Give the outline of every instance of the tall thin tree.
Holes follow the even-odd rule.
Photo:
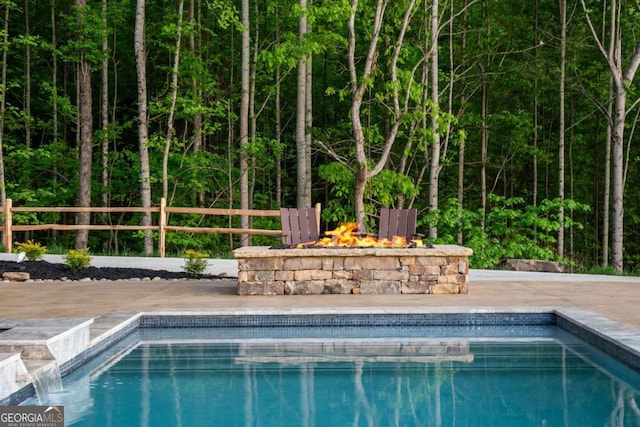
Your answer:
[[[79,95],[78,103],[79,109],[78,127],[80,142],[79,169],[78,207],[91,207],[91,199],[93,140],[92,88],[91,83],[91,65],[86,51],[82,47],[79,52],[77,68]],[[86,0],[75,0],[78,27],[82,33],[83,26],[86,21],[87,7]],[[76,249],[86,248],[88,244],[88,229],[78,230],[75,243]],[[80,225],[90,225],[90,212],[85,211],[76,214],[76,223]]]
[[[305,116],[304,120],[305,124],[305,163],[306,176],[304,192],[305,202],[304,207],[311,207],[312,201],[312,153],[311,149],[312,143],[313,109],[313,59],[312,52],[308,51],[306,55],[305,64],[305,82],[306,86],[305,91]],[[312,32],[312,23],[307,19],[306,37]],[[311,7],[312,0],[308,0],[307,8]]]
[[[32,142],[31,143],[32,123],[31,99],[32,85],[31,79],[32,55],[32,49],[30,19],[29,6],[29,0],[24,0],[24,7],[25,29],[25,80],[24,108],[25,120],[24,126],[25,128],[25,146],[27,149],[31,148]]]
[[[465,141],[460,141],[458,148],[458,169],[457,192],[458,214],[461,218],[464,200],[464,186],[465,180],[464,176],[465,166]],[[467,11],[468,0],[464,0],[463,9],[464,7],[460,49],[462,57],[462,64],[466,63],[465,57],[467,50],[467,35],[468,9]],[[462,245],[464,238],[462,226],[462,220],[460,219],[457,223],[458,230],[456,240],[459,245]],[[468,101],[466,93],[461,93],[461,114],[463,113]],[[455,69],[452,58],[451,63],[451,75],[450,80],[453,81]],[[454,47],[453,38],[451,38],[450,45],[450,55],[453,56]],[[454,34],[453,18],[450,23],[450,34]],[[454,2],[452,2],[450,15],[454,16]],[[452,94],[453,90],[451,87],[450,91]]]
[[[109,200],[108,189],[109,185],[108,161],[109,145],[109,108],[109,57],[108,53],[109,49],[108,34],[107,30],[108,26],[107,17],[108,4],[107,0],[102,0],[102,11],[101,15],[104,33],[103,35],[101,81],[101,142],[102,196],[102,201],[104,206],[109,206]]]
[[[257,19],[253,29],[253,38],[252,42],[253,46],[250,63],[249,90],[249,136],[248,138],[250,146],[254,146],[256,142],[258,133],[258,118],[259,114],[256,110],[256,102],[257,92],[256,87],[258,71],[258,61],[260,49],[260,30],[259,19]],[[255,185],[257,177],[257,164],[258,160],[255,154],[251,154],[248,159],[249,165],[249,192],[248,194],[249,206],[253,206],[254,199]],[[259,0],[254,0],[254,16],[259,17],[261,13]],[[250,216],[249,221],[249,228],[252,224],[253,220]]]
[[[148,146],[148,111],[147,88],[146,59],[145,34],[146,18],[146,4],[145,0],[137,0],[136,7],[136,14],[134,36],[134,44],[137,78],[138,120],[138,140],[140,160],[140,194],[142,207],[147,208],[151,208],[151,197],[150,174]],[[144,240],[144,250],[146,255],[150,255],[153,251],[153,242],[150,230],[146,230]],[[151,226],[151,213],[147,212],[142,215],[141,226]]]
[[[387,163],[392,148],[409,107],[408,102],[409,97],[405,95],[401,103],[400,84],[398,74],[398,63],[403,46],[406,33],[414,13],[415,1],[410,0],[404,9],[404,13],[393,46],[388,67],[391,90],[390,127],[380,150],[380,154],[377,160],[373,162],[369,155],[361,115],[361,110],[365,95],[371,86],[377,59],[381,32],[388,0],[376,0],[368,38],[369,44],[360,76],[357,68],[356,48],[357,34],[355,22],[358,9],[358,0],[351,0],[351,11],[348,21],[348,65],[352,100],[350,110],[356,163],[354,193],[355,219],[366,232],[364,197],[366,186],[370,179],[380,173]],[[413,75],[404,90],[406,94],[410,93],[414,83]]]
[[[606,268],[609,264],[610,220],[611,175],[611,153],[613,130],[613,121],[614,91],[613,78],[610,74],[609,79],[607,109],[607,121],[605,147],[604,170],[603,174],[604,178],[602,217],[601,250],[601,266]],[[615,40],[615,33],[609,33],[608,56],[613,57],[616,45]],[[615,15],[610,13],[610,20],[609,25],[612,29],[615,25]],[[606,39],[606,35],[602,34],[603,41]]]
[[[297,181],[297,205],[299,208],[310,207],[311,203],[310,194],[307,194],[308,185],[307,184],[310,180],[310,170],[308,170],[307,145],[306,125],[307,121],[306,115],[307,107],[307,71],[308,55],[302,53],[298,56],[297,71],[297,93],[296,116],[296,145]],[[303,45],[307,30],[307,0],[299,0],[299,6],[301,11],[301,15],[298,22],[298,34],[299,42]]]
[[[609,30],[614,40],[615,47],[612,53],[605,49],[604,45],[599,37],[591,20],[589,11],[584,0],[580,0],[587,23],[598,48],[607,62],[613,83],[615,97],[612,139],[612,157],[613,165],[612,194],[613,200],[612,223],[612,262],[615,273],[619,274],[623,273],[624,263],[623,245],[624,231],[623,225],[624,221],[624,151],[623,147],[626,116],[627,89],[632,82],[640,65],[640,42],[636,45],[633,52],[629,57],[626,70],[623,66],[622,42],[622,31],[621,12],[622,4],[616,0],[612,0],[609,7],[612,25]]]
[[[248,155],[249,133],[249,102],[250,70],[250,9],[249,0],[242,0],[241,16],[242,30],[241,65],[241,93],[240,116],[240,153],[239,157],[240,183],[240,209],[249,209],[249,176]],[[244,234],[240,236],[240,246],[248,246],[250,243],[249,235]],[[241,228],[249,228],[249,217],[244,214],[241,218]]]
[[[567,25],[566,0],[559,0],[560,28],[560,62],[559,66],[560,70],[559,83],[559,125],[558,168],[558,197],[562,203],[565,197],[565,89],[566,67],[566,35]],[[559,228],[558,233],[557,250],[558,256],[564,257],[564,206],[561,204],[559,208],[558,217]]]
[[[431,43],[431,91],[431,99],[432,107],[431,116],[432,138],[431,161],[429,179],[429,211],[434,212],[438,210],[439,187],[439,176],[441,168],[441,143],[439,89],[439,60],[438,49],[439,27],[439,4],[438,0],[432,0],[431,9],[431,23],[430,27]],[[433,225],[429,229],[429,238],[437,238],[437,227]]]
[[[5,206],[6,200],[6,188],[4,164],[4,136],[5,132],[4,119],[6,111],[6,98],[7,76],[7,56],[9,45],[8,36],[9,30],[10,2],[5,2],[4,7],[4,21],[2,39],[2,62],[1,69],[0,92],[0,202],[2,206]]]
[[[168,163],[171,145],[172,140],[175,132],[174,125],[174,121],[178,91],[178,77],[179,69],[182,34],[183,11],[184,7],[184,0],[180,0],[178,4],[178,19],[176,31],[176,40],[171,77],[170,103],[167,124],[167,128],[162,163],[162,172],[163,198],[168,199]]]
[[[58,128],[58,72],[57,33],[55,0],[51,0],[51,21],[52,59],[52,105],[52,144],[57,144],[59,135]]]
[[[200,3],[198,3],[198,19],[196,19],[196,6],[194,0],[190,0],[189,3],[188,17],[189,21],[189,49],[193,57],[200,59],[201,49],[199,32],[201,31],[201,27],[199,24],[199,19]],[[199,107],[194,116],[193,127],[194,125],[193,138],[193,151],[197,153],[201,150],[203,141],[202,126],[203,115]],[[201,84],[195,76],[192,80],[192,89],[195,97],[199,103],[202,95]],[[199,194],[199,198],[203,198],[203,194]]]
[[[275,154],[276,172],[276,177],[275,188],[276,194],[275,198],[276,202],[276,206],[280,206],[283,202],[282,197],[282,165],[281,152],[280,148],[282,139],[282,128],[281,121],[282,117],[281,100],[281,66],[278,62],[275,69],[275,101],[274,114],[275,128],[274,130],[276,146]],[[275,22],[275,43],[278,48],[281,44],[279,9],[277,2],[274,6]]]

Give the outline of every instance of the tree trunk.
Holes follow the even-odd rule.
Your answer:
[[[196,6],[194,0],[190,0],[188,13],[190,29],[189,34],[189,48],[193,57],[197,58],[198,62],[202,62],[201,47],[201,27],[200,22],[201,12],[201,3],[198,1],[197,14],[196,20]],[[197,107],[193,120],[193,126],[192,149],[195,154],[202,150],[204,141],[203,132],[203,115],[201,109]],[[194,77],[191,83],[193,94],[198,103],[198,107],[202,107],[203,102],[201,97],[203,97],[202,86],[199,80]],[[197,196],[198,206],[205,206],[205,192],[203,190],[198,192]]]
[[[532,182],[532,205],[537,207],[538,199],[538,155],[537,157],[539,141],[539,115],[538,111],[539,107],[539,79],[540,81],[538,70],[538,48],[540,47],[539,28],[539,0],[535,0],[534,8],[535,8],[533,48],[534,50],[534,64],[533,68],[534,72],[533,83],[533,146],[532,167],[533,171]],[[537,232],[537,225],[533,225],[534,232]]]
[[[109,79],[108,36],[105,32],[102,49],[103,55],[101,81],[101,112],[102,130],[101,134],[102,150],[102,160],[101,164],[102,168],[102,198],[103,206],[109,206],[109,195],[107,191],[109,187],[108,159],[109,147],[109,116],[108,111],[109,101]],[[107,17],[107,0],[102,0],[102,21],[105,31],[108,26]]]
[[[248,155],[247,151],[249,131],[249,95],[250,73],[250,35],[249,0],[242,0],[242,38],[241,79],[241,94],[240,117],[240,156],[239,160],[240,178],[240,209],[249,209],[249,190],[248,167]],[[244,234],[240,236],[240,246],[247,246],[250,244],[249,235]],[[241,216],[241,228],[248,228],[250,223],[247,215]]]
[[[26,149],[30,150],[32,146],[32,127],[33,121],[31,105],[32,103],[32,80],[31,82],[32,52],[30,23],[29,10],[29,0],[24,0],[25,37],[27,41],[25,48],[25,68],[24,107],[24,127],[25,133],[24,140]],[[30,239],[32,234],[31,230],[30,231],[25,232],[25,239]],[[27,174],[29,171],[25,171]]]
[[[431,93],[432,111],[431,118],[433,138],[433,144],[431,152],[431,159],[429,185],[429,211],[434,213],[438,210],[440,159],[441,143],[439,124],[439,86],[438,82],[439,72],[438,38],[439,34],[439,9],[438,0],[432,0],[431,27],[431,48],[432,52],[431,63]],[[429,237],[433,239],[437,238],[437,227],[433,224],[429,229]]]
[[[105,30],[102,48],[103,55],[101,75],[101,175],[102,193],[101,197],[103,206],[108,207],[110,203],[109,199],[109,152],[109,58],[108,54],[109,48],[107,27],[108,29],[107,12],[108,4],[107,0],[102,0],[102,23]],[[108,251],[110,242],[117,233],[111,230],[110,234],[111,238],[103,242],[103,251]],[[110,223],[109,213],[103,213],[105,223]]]
[[[564,202],[565,196],[565,87],[566,65],[566,28],[567,24],[566,11],[566,0],[559,0],[559,6],[561,30],[560,43],[560,64],[559,93],[559,124],[558,171],[558,183],[559,187],[558,192],[558,196],[561,202]],[[559,257],[564,257],[564,206],[560,205],[558,215],[558,224],[559,222],[557,253]]]
[[[81,49],[78,64],[78,79],[79,97],[78,101],[79,111],[79,128],[80,146],[79,169],[78,207],[91,207],[91,183],[93,140],[92,105],[91,70],[91,65],[85,54]],[[87,248],[88,240],[88,230],[79,230],[76,235],[75,248],[80,249]],[[84,16],[87,7],[86,0],[75,0],[75,4],[77,8],[77,19],[79,24],[83,26]],[[76,223],[80,225],[86,225],[90,224],[90,212],[81,212],[76,215]]]
[[[0,92],[0,202],[2,206],[6,206],[6,188],[4,164],[4,119],[6,111],[6,92],[2,89]],[[5,2],[4,24],[3,28],[2,49],[1,82],[0,80],[1,88],[7,88],[7,54],[9,45],[8,41],[10,4]]]
[[[481,177],[480,181],[481,191],[481,214],[480,227],[483,232],[485,229],[485,225],[487,206],[487,188],[486,169],[488,145],[488,126],[487,122],[488,108],[488,87],[484,73],[484,68],[482,67],[483,74],[481,77],[481,163],[480,171]]]
[[[364,199],[365,187],[368,179],[367,162],[367,157],[364,148],[364,135],[360,115],[360,110],[365,89],[359,86],[356,64],[355,52],[356,42],[355,16],[358,5],[358,0],[351,0],[352,10],[349,19],[349,31],[348,54],[352,95],[351,116],[353,137],[356,150],[356,156],[357,168],[355,172],[354,195],[354,205],[356,222],[360,224],[362,231],[366,231]],[[366,60],[363,78],[370,76],[378,41],[382,17],[383,2],[379,0],[376,3],[376,20],[373,25],[372,38],[368,55]]]
[[[313,125],[313,112],[312,108],[313,96],[313,92],[312,88],[313,84],[313,71],[312,53],[309,52],[305,60],[306,64],[305,71],[306,75],[305,80],[306,87],[305,90],[305,164],[306,176],[304,192],[305,205],[303,206],[308,208],[312,207],[312,158],[311,154],[312,138],[311,130]],[[311,24],[307,23],[307,34],[311,33]]]
[[[356,220],[357,223],[360,224],[360,230],[365,233],[367,230],[365,219],[365,208],[364,204],[365,192],[366,184],[368,180],[367,175],[367,169],[359,169],[356,173],[355,179],[354,192],[354,205]]]
[[[297,93],[296,116],[296,132],[297,180],[297,208],[311,207],[310,200],[307,196],[306,192],[309,172],[307,169],[307,142],[305,124],[306,126],[307,76],[307,55],[302,54],[298,57],[297,64]],[[299,4],[301,11],[301,15],[299,19],[298,37],[301,45],[304,43],[304,39],[307,32],[307,4],[306,0],[299,0]]]
[[[430,131],[430,121],[428,121],[430,106],[428,101],[431,95],[429,91],[430,67],[429,67],[432,50],[430,47],[430,38],[425,36],[424,39],[422,64],[424,64],[422,68],[420,84],[422,91],[420,98],[420,123],[418,124],[423,135],[427,135]],[[428,142],[425,138],[421,138],[421,150],[423,154],[422,165],[416,179],[416,185],[419,189],[422,185],[424,178],[430,170],[431,161],[428,146]],[[429,2],[423,2],[423,28],[428,29],[430,26]],[[416,199],[421,196],[417,194],[412,197],[409,206],[413,205]],[[430,32],[425,31],[426,35]]]
[[[362,76],[358,76],[355,51],[356,41],[355,14],[358,8],[358,0],[351,0],[351,12],[348,22],[349,35],[348,40],[348,64],[352,97],[351,114],[351,120],[355,149],[355,158],[356,162],[355,171],[354,197],[355,217],[360,226],[362,231],[366,231],[364,196],[367,182],[381,171],[387,163],[393,145],[396,139],[399,128],[408,109],[407,103],[400,105],[399,85],[397,71],[397,65],[406,32],[412,17],[415,1],[411,0],[406,7],[400,30],[393,43],[394,48],[389,63],[390,84],[393,86],[391,98],[393,118],[384,143],[380,150],[380,156],[371,169],[369,169],[369,159],[365,145],[365,138],[360,115],[364,96],[369,87],[368,80],[372,79],[373,72],[377,64],[379,37],[387,5],[386,0],[377,0],[371,30],[367,29],[370,34],[370,38],[367,55],[363,67]],[[411,85],[406,90],[411,91]]]
[[[609,95],[607,105],[607,123],[605,147],[604,181],[603,198],[603,219],[602,224],[603,228],[602,233],[601,266],[606,268],[609,264],[609,246],[610,216],[609,216],[611,189],[611,152],[613,133],[613,111],[614,95],[613,76],[610,76],[608,89]],[[607,53],[607,57],[613,57],[616,44],[616,39],[613,31],[609,37],[609,41]],[[612,12],[610,16],[610,27],[615,28],[615,14]]]
[[[199,58],[200,49],[196,47],[196,34],[199,34],[200,28],[195,18],[195,7],[194,0],[190,0],[188,13],[190,30],[189,33],[189,48],[192,54],[195,58]],[[193,151],[197,153],[202,149],[202,114],[199,108],[195,114],[194,119],[193,142]],[[194,78],[192,81],[192,87],[194,95],[199,102],[201,98],[201,92],[198,80]],[[197,40],[201,40],[199,36]]]
[[[275,161],[276,165],[276,179],[275,188],[276,194],[275,199],[278,207],[282,205],[283,201],[282,196],[282,163],[281,148],[282,136],[281,113],[281,68],[278,63],[275,70],[275,105],[274,109],[275,121],[275,127],[274,131],[276,143]],[[281,42],[280,35],[280,25],[279,10],[277,5],[275,5],[275,42],[277,47],[279,47]]]
[[[612,183],[613,187],[612,192],[613,201],[612,222],[612,260],[614,271],[618,274],[623,273],[623,237],[624,209],[623,205],[624,199],[623,167],[624,163],[623,140],[625,119],[626,115],[626,90],[622,81],[616,82],[615,89],[615,105],[614,110],[615,116],[612,139],[613,178]]]
[[[570,125],[568,153],[569,159],[569,200],[575,200],[575,173],[573,152],[575,137],[575,127],[576,123],[575,118],[575,114],[576,110],[575,105],[575,97],[571,95],[570,100],[571,109],[570,118]],[[574,259],[575,251],[575,212],[573,208],[569,208],[569,216],[570,222],[569,231],[568,254],[564,255],[570,259]],[[571,266],[571,272],[575,271],[574,266]]]
[[[614,40],[613,56],[610,51],[606,51],[592,23],[584,0],[580,0],[588,26],[597,45],[607,62],[613,82],[615,98],[612,143],[613,178],[612,183],[613,210],[612,215],[612,262],[614,270],[617,274],[622,274],[624,267],[623,239],[624,235],[624,211],[623,207],[624,193],[624,152],[623,148],[624,134],[624,128],[626,117],[626,108],[627,86],[630,86],[640,65],[640,42],[636,46],[625,71],[623,67],[622,42],[621,37],[620,6],[616,0],[612,0],[610,7],[611,19],[611,36]]]
[[[52,36],[52,96],[53,100],[52,111],[52,142],[55,146],[58,141],[58,101],[57,97],[58,93],[57,86],[58,62],[57,49],[58,49],[57,42],[56,17],[55,0],[51,0],[51,14]]]
[[[254,30],[253,50],[250,63],[249,92],[249,135],[248,137],[249,143],[252,147],[256,142],[258,123],[258,115],[256,112],[256,85],[260,38],[259,25],[257,21]],[[257,159],[253,153],[248,159],[249,167],[248,206],[253,206],[254,202],[254,195],[256,179]],[[259,1],[254,0],[254,16],[260,16]],[[248,217],[248,227],[253,227],[253,217]],[[252,236],[249,236],[249,244],[251,244]]]
[[[147,208],[151,207],[150,166],[149,165],[148,142],[148,117],[147,94],[146,67],[145,28],[145,11],[146,7],[145,0],[137,0],[136,7],[136,15],[134,36],[135,54],[137,77],[138,111],[138,139],[140,158],[140,191],[142,207]],[[144,240],[144,250],[146,255],[151,255],[153,251],[153,244],[151,232],[146,230]],[[141,223],[144,227],[151,225],[151,213],[145,213],[142,217]]]
[[[172,71],[171,88],[171,97],[170,106],[167,123],[167,130],[163,155],[162,168],[163,198],[168,199],[168,160],[170,152],[171,142],[174,135],[174,120],[178,89],[178,77],[180,57],[181,43],[184,0],[180,0],[178,7],[178,18],[175,50],[174,55]]]
[[[605,147],[603,196],[603,205],[602,209],[603,213],[602,225],[601,266],[606,268],[609,264],[609,252],[610,208],[611,186],[611,152],[613,132],[612,118],[613,116],[613,79],[610,77],[609,88],[609,94],[607,112],[607,123]]]
[[[31,126],[32,122],[31,109],[31,67],[32,63],[31,54],[31,44],[29,40],[26,44],[25,59],[25,116],[24,120],[25,132],[25,147],[29,150],[31,147]],[[24,3],[25,31],[25,35],[28,40],[31,37],[30,31],[29,8],[29,0],[25,0]]]
[[[464,200],[464,181],[465,159],[465,141],[461,141],[458,148],[458,170],[457,193],[458,213],[459,219],[461,216]],[[466,31],[468,19],[467,7],[468,1],[465,0],[463,5],[464,9],[462,31],[461,53],[464,59],[466,54],[467,38],[467,31]],[[457,223],[458,230],[456,238],[456,242],[460,245],[463,245],[464,241],[464,237],[462,229],[462,222],[460,219]],[[467,95],[463,94],[461,97],[461,103],[463,109],[467,103]],[[453,34],[453,20],[449,31]],[[453,74],[454,67],[452,62],[450,67]],[[449,45],[453,46],[452,41]]]

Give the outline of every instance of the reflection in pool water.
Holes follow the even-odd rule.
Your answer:
[[[640,421],[639,399],[640,375],[556,327],[542,326],[516,333],[512,330],[505,334],[498,328],[379,328],[379,333],[366,332],[367,337],[358,337],[357,328],[347,328],[336,338],[336,329],[310,328],[210,329],[139,330],[112,352],[65,377],[63,392],[50,395],[47,403],[64,405],[67,425],[204,426],[471,426],[638,425]]]

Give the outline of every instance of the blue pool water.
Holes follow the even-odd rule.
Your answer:
[[[424,328],[371,328],[363,338],[363,328],[341,328],[339,335],[335,328],[296,328],[142,329],[100,357],[65,377],[63,391],[49,394],[42,403],[33,398],[23,404],[64,404],[67,425],[80,426],[480,426],[640,426],[640,374],[553,325],[522,328],[434,327]]]

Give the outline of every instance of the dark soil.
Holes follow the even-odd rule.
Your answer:
[[[221,278],[218,276],[205,274],[196,276],[190,275],[185,272],[178,272],[162,270],[135,268],[101,267],[95,267],[91,266],[74,274],[65,264],[51,263],[42,260],[32,261],[27,260],[20,263],[12,261],[0,261],[0,275],[5,272],[24,272],[29,273],[30,279],[57,280],[79,280],[87,278],[97,280],[106,279],[106,280],[155,278],[166,279],[214,279]]]

